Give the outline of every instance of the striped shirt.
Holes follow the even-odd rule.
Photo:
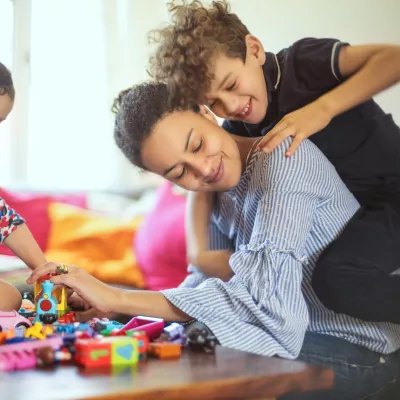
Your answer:
[[[194,267],[188,267],[191,273],[179,288],[162,291],[167,299],[184,312],[207,325],[216,336],[222,345],[263,355],[296,358],[301,350],[306,330],[318,333],[339,337],[381,353],[390,353],[400,348],[400,326],[388,323],[375,323],[362,321],[342,314],[337,314],[325,308],[315,295],[311,285],[312,272],[321,253],[343,230],[360,206],[338,176],[334,168],[311,141],[304,141],[291,159],[283,156],[290,143],[289,138],[269,155],[255,152],[237,187],[221,195],[214,211],[211,232],[211,249],[231,249],[235,251],[230,260],[230,265],[235,275],[228,283],[216,278],[208,278]]]

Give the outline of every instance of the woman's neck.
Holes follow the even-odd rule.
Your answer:
[[[259,140],[260,139],[259,137],[253,138],[249,138],[237,136],[234,136],[234,139],[238,147],[239,152],[242,165],[242,171],[245,171],[247,166],[247,161],[252,156],[248,153],[256,151],[255,147],[255,142]]]

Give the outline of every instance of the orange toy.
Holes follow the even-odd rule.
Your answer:
[[[148,348],[148,354],[161,359],[174,358],[179,358],[181,355],[181,346],[179,343],[161,342],[155,342],[153,343],[149,343]]]

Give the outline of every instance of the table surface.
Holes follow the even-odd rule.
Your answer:
[[[172,360],[147,359],[133,368],[126,368],[113,371],[83,371],[74,366],[63,366],[47,370],[33,370],[4,373],[0,376],[0,398],[10,400],[28,399],[33,400],[90,399],[146,400],[160,398],[164,400],[191,399],[268,399],[292,392],[325,389],[333,385],[333,372],[322,367],[308,365],[303,363],[259,356],[218,346],[214,355],[184,351],[180,359]]]

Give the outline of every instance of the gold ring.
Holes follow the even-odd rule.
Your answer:
[[[58,266],[57,264],[56,271],[56,275],[67,274],[68,274],[68,266],[65,264],[59,264]]]

